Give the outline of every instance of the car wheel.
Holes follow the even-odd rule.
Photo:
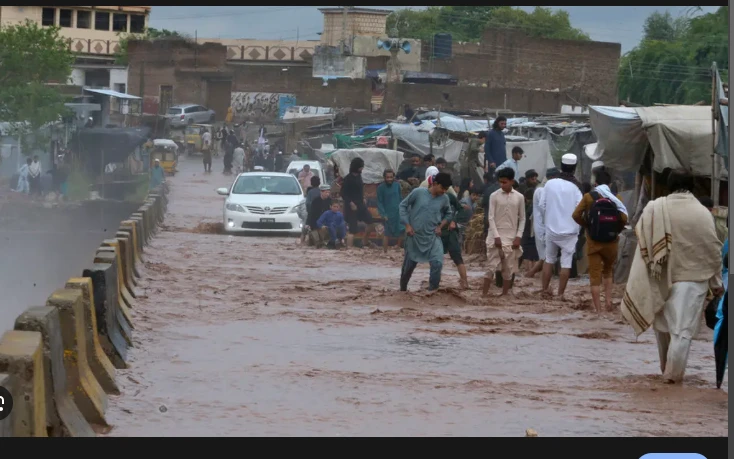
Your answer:
[[[211,118],[210,116],[208,124],[214,124],[216,120],[216,116],[215,115],[211,115]]]
[[[188,125],[193,125],[194,123],[194,122],[193,118],[189,118],[187,121]]]

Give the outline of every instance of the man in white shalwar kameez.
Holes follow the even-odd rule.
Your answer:
[[[717,236],[715,225],[706,208],[699,203],[692,193],[694,182],[693,176],[685,171],[672,171],[667,183],[671,194],[648,203],[635,229],[638,237],[638,246],[634,257],[622,307],[622,314],[633,327],[638,336],[652,326],[655,332],[663,377],[666,383],[678,383],[683,380],[692,340],[698,333],[709,288],[717,295],[723,293],[722,272],[720,257],[722,245]]]

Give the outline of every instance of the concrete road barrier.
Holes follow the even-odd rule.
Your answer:
[[[4,388],[15,398],[19,393],[19,387],[17,378],[15,376],[5,373],[0,373],[0,387]],[[14,435],[13,428],[14,418],[9,416],[4,419],[0,420],[0,438],[13,437]]]
[[[133,248],[128,233],[120,231],[115,233],[115,238],[118,242],[118,244],[125,268],[125,280],[129,290],[133,298],[137,298],[135,288],[138,284],[133,272],[134,261]]]
[[[132,266],[133,275],[139,279],[142,277],[142,264],[143,262],[139,252],[140,251],[135,222],[129,221],[123,221],[120,228],[118,229],[118,233],[123,233],[127,235],[130,243],[133,261]]]
[[[117,271],[116,264],[103,263],[105,264],[96,264],[83,271],[83,277],[91,279],[93,289],[93,297],[97,322],[97,328],[99,340],[105,353],[116,369],[127,369],[127,353],[129,345],[123,333],[120,321],[124,320],[117,308],[117,304],[119,295],[117,287]]]
[[[65,285],[65,289],[78,290],[82,293],[83,308],[85,323],[87,330],[85,337],[87,341],[88,363],[92,373],[98,381],[107,394],[119,395],[120,391],[115,378],[116,374],[115,369],[112,363],[105,353],[99,340],[97,319],[93,295],[93,287],[91,279],[87,278],[71,278]]]
[[[133,300],[135,296],[132,291],[132,284],[128,278],[128,264],[126,255],[118,239],[107,239],[103,241],[98,252],[107,252],[106,248],[113,248],[116,256],[120,274],[120,286],[123,297],[130,308],[134,308],[134,302]]]
[[[143,252],[146,246],[150,243],[151,237],[149,233],[143,213],[139,212],[136,212],[131,215],[130,220],[138,222],[141,227],[141,231],[140,231],[143,248]]]
[[[116,369],[127,369],[128,348],[133,346],[132,335],[133,325],[131,312],[136,296],[135,288],[142,277],[145,247],[149,245],[164,220],[169,200],[167,185],[153,188],[137,211],[121,223],[113,238],[105,240],[94,256],[94,264],[83,271],[82,277],[69,279],[63,288],[53,293],[44,306],[30,308],[16,319],[15,329],[6,333],[0,340],[0,386],[8,389],[13,397],[12,415],[0,422],[0,437],[95,437],[93,425],[106,426],[107,395],[121,393],[116,380]]]
[[[64,364],[64,352],[59,311],[53,307],[36,307],[28,310],[16,319],[15,329],[20,331],[39,332],[43,338],[43,368],[45,395],[47,432],[49,436],[58,437],[96,437],[95,433],[70,396],[70,390],[67,385],[67,374]]]
[[[127,333],[126,327],[131,330],[134,329],[131,312],[129,308],[128,299],[123,294],[124,286],[122,282],[123,270],[117,254],[112,251],[107,251],[102,246],[95,255],[94,263],[114,264],[116,268],[117,294],[116,307],[123,319],[120,323],[123,333],[130,346],[132,346],[132,335]],[[107,250],[113,250],[111,247]]]
[[[47,301],[47,305],[58,309],[60,318],[62,339],[64,351],[64,365],[67,372],[67,385],[71,390],[74,401],[88,422],[102,426],[108,426],[105,416],[108,401],[106,394],[89,368],[86,341],[87,328],[85,324],[82,295],[79,290],[63,289],[53,293]]]
[[[0,372],[14,377],[17,383],[12,393],[13,399],[13,410],[11,415],[10,428],[14,437],[47,437],[46,422],[46,408],[43,365],[43,339],[41,333],[13,330],[5,333],[0,341]]]

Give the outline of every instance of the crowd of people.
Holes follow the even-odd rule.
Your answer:
[[[271,149],[271,145],[267,137],[267,129],[264,125],[260,127],[257,139],[249,143],[244,132],[238,132],[233,128],[225,125],[219,129],[215,129],[213,133],[206,129],[202,135],[202,154],[205,173],[211,173],[213,156],[222,156],[224,175],[229,175],[255,171],[283,172],[286,165],[281,145]]]
[[[477,186],[466,177],[457,185],[440,159],[414,157],[403,171],[384,170],[383,182],[377,187],[377,209],[384,227],[382,244],[387,251],[389,238],[396,239],[404,250],[399,290],[406,291],[417,264],[426,263],[430,266],[428,291],[439,289],[446,253],[457,268],[461,289],[469,288],[462,250],[465,228],[475,212],[482,213],[485,224],[486,269],[482,289],[483,296],[488,296],[494,282],[501,290],[499,296],[511,294],[515,277],[525,261],[527,278],[543,273],[539,294],[564,298],[574,261],[582,250],[587,257],[592,304],[596,312],[612,310],[613,269],[619,253],[619,235],[630,222],[629,211],[612,187],[612,174],[600,163],[594,163],[592,183],[580,183],[575,176],[578,159],[573,153],[562,156],[560,169],[549,169],[542,184],[536,171],[530,170],[518,181],[516,164],[522,158],[523,150],[515,149],[511,159],[488,164],[483,185]],[[679,382],[683,376],[691,341],[698,334],[705,302],[715,304],[713,321],[722,324],[728,308],[722,298],[725,286],[722,276],[722,240],[710,211],[713,206],[706,198],[696,199],[693,194],[694,177],[686,171],[670,171],[667,182],[671,195],[654,200],[646,206],[636,228],[640,241],[622,306],[629,320],[640,333],[650,327],[654,328],[660,351],[661,368],[667,382]],[[365,162],[357,157],[352,163],[341,189],[342,204],[331,197],[331,186],[312,176],[307,197],[304,238],[309,237],[313,244],[338,248],[360,231],[369,236],[374,223],[364,198],[361,175]],[[550,288],[555,267],[559,268],[557,290]],[[406,197],[402,183],[411,183]],[[728,252],[728,239],[723,251]]]

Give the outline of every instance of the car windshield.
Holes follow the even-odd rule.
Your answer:
[[[271,195],[301,195],[302,191],[298,183],[292,177],[272,176],[258,175],[260,176],[243,176],[238,179],[233,188],[232,194],[248,194]]]
[[[181,113],[181,109],[179,108],[169,108],[168,113],[170,115],[177,115]]]

